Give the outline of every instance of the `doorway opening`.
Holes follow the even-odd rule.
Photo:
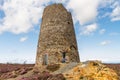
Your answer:
[[[44,54],[43,57],[43,65],[48,65],[48,54]]]
[[[62,55],[62,61],[60,62],[65,63],[66,61],[66,52],[63,52]]]

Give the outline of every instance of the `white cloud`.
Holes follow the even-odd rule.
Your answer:
[[[112,21],[116,21],[120,20],[120,13],[119,15],[120,11],[120,0],[101,0],[99,8],[100,9],[102,10],[98,13],[102,13],[103,14],[98,16],[101,18],[108,17],[110,17],[111,22]]]
[[[111,17],[111,21],[116,21],[120,20],[120,2],[119,1],[115,1],[113,5],[112,4],[113,10],[110,16]]]
[[[92,24],[86,26],[83,26],[80,34],[83,35],[89,35],[96,31],[98,27],[96,23]]]
[[[21,39],[20,37],[20,42],[23,42],[27,40],[29,38],[27,37],[22,37]]]
[[[111,13],[110,12],[106,12],[106,13],[99,17],[102,18],[109,17]]]
[[[104,34],[106,30],[105,29],[101,29],[99,32],[100,34]]]
[[[69,0],[51,0],[51,2],[56,3],[65,3]]]
[[[76,21],[79,21],[81,25],[82,25],[89,22],[94,21],[98,13],[97,11],[98,5],[99,7],[100,0],[70,0],[67,5],[67,8],[74,10],[72,11],[73,13],[73,15]]]
[[[44,8],[43,4],[45,4],[50,0],[4,0],[4,4],[1,7],[2,10],[4,11],[5,17],[1,20],[2,24],[0,22],[0,33],[7,32],[5,31],[11,32],[16,34],[29,32],[29,31],[33,29],[34,25],[35,24],[39,24],[39,21],[42,15],[43,8]]]
[[[25,33],[29,32],[29,31],[33,30],[34,26],[35,25],[40,23],[39,20],[41,19],[43,10],[46,5],[48,5],[49,2],[54,3],[61,3],[65,4],[67,8],[72,10],[73,15],[72,15],[75,22],[78,21],[79,21],[81,25],[88,24],[91,22],[95,22],[93,21],[95,20],[97,15],[98,15],[98,11],[97,10],[102,1],[100,0],[55,0],[57,1],[51,0],[4,0],[4,4],[2,5],[0,5],[0,8],[4,11],[5,15],[6,16],[1,19],[0,20],[0,34],[4,32],[11,32],[16,34]],[[113,6],[114,9],[111,15],[112,20],[119,20],[120,18],[120,14],[119,16],[120,10],[120,6],[116,0],[116,2]],[[104,0],[106,1],[106,4],[111,1]],[[89,34],[89,32],[84,32],[87,34]],[[101,3],[104,5],[105,5],[105,3]],[[105,16],[108,15],[107,13]],[[113,2],[112,0],[111,2]],[[90,32],[92,32],[91,30]]]
[[[112,42],[108,40],[104,41],[99,44],[103,46],[110,44]]]

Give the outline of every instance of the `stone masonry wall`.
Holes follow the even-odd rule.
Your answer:
[[[42,20],[41,28],[38,42],[37,50],[36,65],[42,65],[43,61],[43,55],[46,53],[48,53],[48,62],[49,64],[53,63],[57,63],[61,62],[62,57],[62,53],[61,51],[67,50],[66,57],[68,62],[79,62],[79,58],[77,45],[76,40],[73,24],[71,13],[70,13],[64,8],[62,4],[52,4],[54,5],[50,5],[45,8],[44,11],[43,15]]]

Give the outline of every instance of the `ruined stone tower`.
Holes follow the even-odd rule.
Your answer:
[[[41,26],[39,38],[38,43],[37,50],[36,65],[41,65],[45,62],[47,62],[47,64],[56,63],[60,63],[63,57],[64,56],[65,56],[66,60],[66,62],[79,62],[79,58],[77,44],[74,30],[72,18],[71,13],[66,10],[62,4],[52,4],[54,5],[50,5],[45,8],[43,14]],[[64,55],[63,53],[65,51],[66,51]]]

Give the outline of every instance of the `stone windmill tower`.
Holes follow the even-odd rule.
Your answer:
[[[45,8],[43,14],[41,27],[40,32],[38,43],[37,49],[36,64],[37,65],[41,65],[55,63],[60,63],[65,57],[65,61],[63,62],[79,62],[79,57],[77,45],[74,29],[73,24],[71,13],[66,10],[62,4],[52,4],[54,5],[50,5]]]

